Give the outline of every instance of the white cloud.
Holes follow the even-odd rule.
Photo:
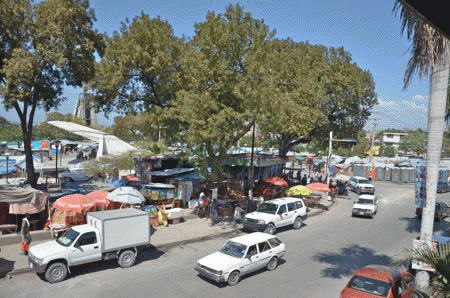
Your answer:
[[[428,98],[427,96],[423,96],[423,95],[418,94],[414,96],[413,95],[413,100],[418,101],[422,101],[428,99]]]

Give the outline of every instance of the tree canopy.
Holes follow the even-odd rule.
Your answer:
[[[23,137],[26,159],[28,180],[32,186],[37,185],[32,160],[31,142],[34,118],[36,109],[43,108],[47,111],[57,106],[64,100],[63,93],[64,85],[80,86],[85,82],[93,78],[95,61],[94,56],[96,52],[102,54],[104,48],[102,36],[93,29],[95,18],[93,10],[89,8],[89,0],[49,0],[36,3],[31,0],[5,0],[0,3],[0,97],[6,109],[14,109],[19,116]]]

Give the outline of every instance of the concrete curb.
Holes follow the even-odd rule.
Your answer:
[[[210,235],[184,240],[172,242],[156,246],[151,245],[152,249],[168,250],[178,246],[186,245],[194,243],[206,241],[234,234],[235,235],[239,235],[245,233],[239,228],[235,228],[234,226],[231,230]],[[31,272],[34,270],[30,268],[21,268],[19,269],[15,269],[9,272],[6,276],[6,278],[10,278],[15,275],[18,275]],[[325,212],[329,210],[333,206],[338,202],[335,199],[326,209],[316,210],[308,214],[308,218],[316,216]],[[195,214],[191,216],[186,216],[188,220],[190,218],[195,218]],[[13,235],[20,238],[20,235]],[[51,240],[51,234],[49,238]],[[45,239],[39,239],[44,241]]]

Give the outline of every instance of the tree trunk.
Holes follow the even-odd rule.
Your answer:
[[[437,63],[433,65],[430,80],[430,97],[429,102],[428,125],[427,150],[426,167],[427,174],[426,183],[426,207],[423,209],[420,240],[424,241],[431,241],[433,233],[435,206],[438,179],[443,137],[446,108],[447,92],[449,75],[450,57],[448,48],[446,48],[439,58]],[[419,272],[417,278],[418,290],[426,291],[429,283],[427,272]]]

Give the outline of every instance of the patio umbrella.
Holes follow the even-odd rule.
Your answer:
[[[109,192],[102,190],[96,190],[85,195],[90,198],[95,202],[97,206],[108,207],[113,203],[107,198],[107,196],[109,193]]]
[[[88,211],[95,207],[96,203],[90,198],[81,194],[71,194],[62,197],[56,200],[53,205],[54,208],[63,211]]]
[[[288,196],[297,197],[302,197],[307,196],[312,194],[312,191],[306,187],[302,185],[298,185],[288,189],[285,194]]]
[[[270,177],[264,180],[264,181],[268,183],[270,183],[277,186],[287,187],[288,186],[288,182],[285,180],[279,177]]]
[[[145,199],[143,195],[137,190],[131,187],[119,187],[107,195],[107,198],[112,201],[129,204],[140,204],[145,201]]]
[[[318,182],[314,182],[316,183],[313,183],[306,185],[307,188],[313,191],[324,192],[329,192],[331,191],[329,187],[326,184]]]

